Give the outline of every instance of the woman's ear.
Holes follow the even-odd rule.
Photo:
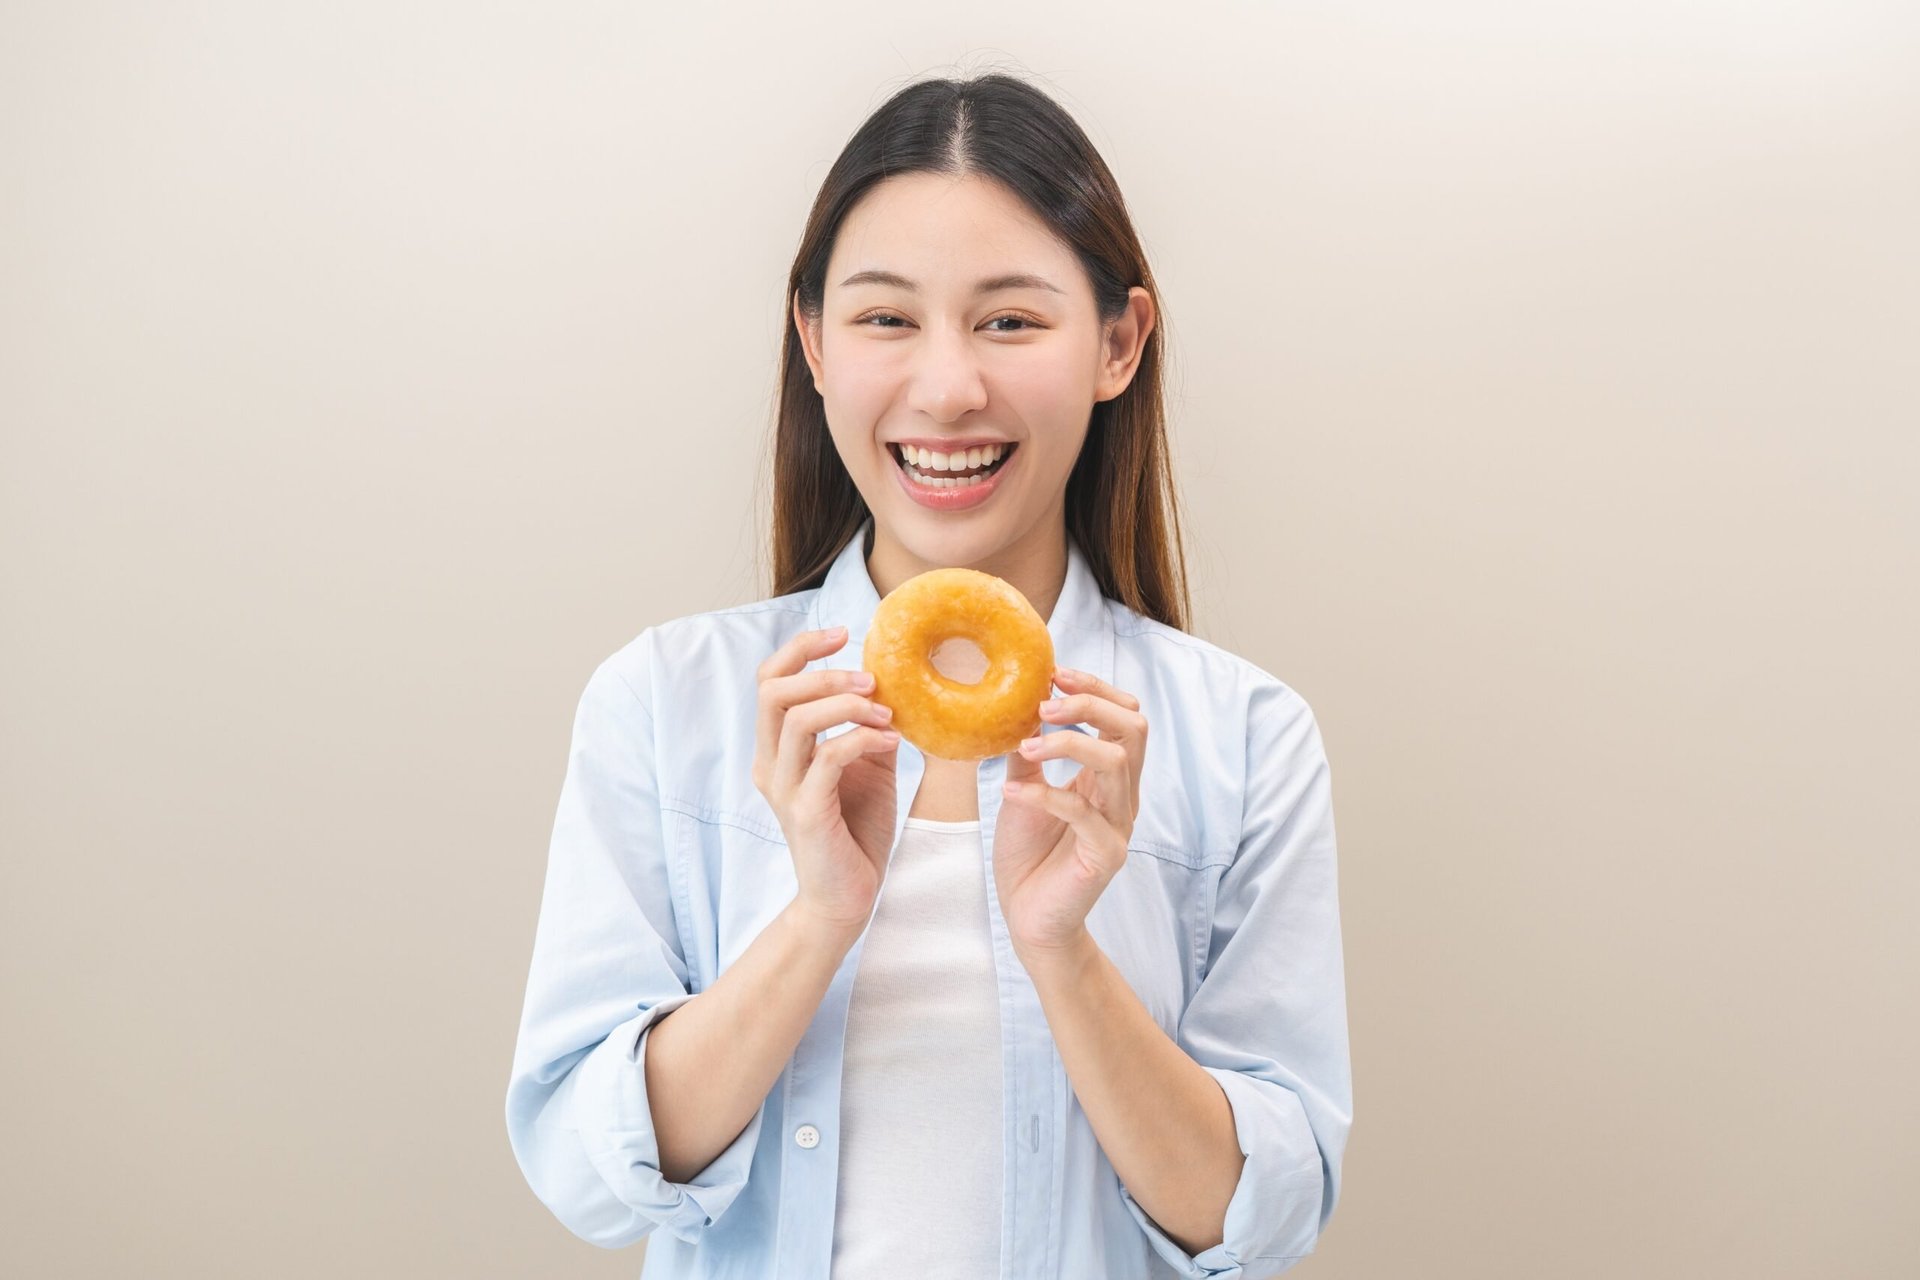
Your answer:
[[[803,354],[810,368],[816,392],[824,394],[821,384],[822,356],[819,347],[819,327],[807,317],[802,307],[799,293],[796,289],[793,302],[793,321],[801,342]]]
[[[1095,401],[1112,400],[1127,388],[1135,373],[1147,339],[1156,321],[1156,314],[1151,295],[1142,287],[1134,286],[1129,291],[1126,309],[1105,327],[1103,338],[1102,360],[1095,392]]]

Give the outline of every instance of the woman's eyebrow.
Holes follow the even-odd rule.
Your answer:
[[[1039,275],[1021,272],[986,278],[976,283],[974,292],[981,294],[1010,289],[1030,288],[1062,293],[1060,288]],[[892,286],[911,292],[919,292],[916,283],[894,272],[876,269],[858,271],[841,282],[841,288],[861,284],[876,284]]]

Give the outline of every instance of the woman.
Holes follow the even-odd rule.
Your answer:
[[[794,264],[777,433],[771,599],[651,626],[595,670],[578,704],[505,1112],[515,1156],[536,1195],[577,1235],[610,1248],[649,1238],[643,1275],[665,1277],[1274,1276],[1312,1250],[1335,1205],[1352,1108],[1329,771],[1313,712],[1296,692],[1247,661],[1188,634],[1163,422],[1158,300],[1112,175],[1072,119],[1031,85],[997,74],[912,84],[875,111],[824,180]],[[986,570],[1016,585],[1046,620],[1059,664],[1038,736],[1008,755],[970,763],[929,758],[892,732],[858,661],[873,608],[901,581],[945,564]]]

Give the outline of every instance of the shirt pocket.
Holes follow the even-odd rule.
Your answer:
[[[755,815],[668,800],[662,804],[668,833],[675,850],[677,910],[680,914],[696,991],[705,989],[746,951],[760,934],[793,899],[798,889],[790,852],[778,825]]]
[[[1162,1029],[1172,1036],[1197,986],[1204,961],[1213,890],[1221,860],[1218,854],[1179,845],[1137,828],[1128,845],[1127,861],[1088,914],[1088,929]]]

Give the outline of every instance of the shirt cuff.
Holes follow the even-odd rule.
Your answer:
[[[764,1106],[756,1112],[742,1133],[707,1166],[685,1182],[669,1182],[660,1171],[660,1155],[645,1082],[645,1052],[648,1030],[694,996],[685,992],[666,998],[617,1028],[579,1062],[572,1073],[568,1114],[592,1165],[620,1200],[679,1239],[692,1244],[733,1202],[745,1186],[765,1115]]]
[[[1122,1183],[1122,1199],[1156,1252],[1184,1280],[1257,1280],[1282,1274],[1311,1253],[1317,1240],[1324,1183],[1319,1150],[1297,1099],[1288,1089],[1227,1069],[1203,1066],[1225,1091],[1233,1111],[1237,1143],[1246,1159],[1226,1210],[1222,1242],[1191,1255],[1154,1223]],[[1303,1171],[1300,1162],[1304,1152],[1312,1159],[1311,1167]]]

